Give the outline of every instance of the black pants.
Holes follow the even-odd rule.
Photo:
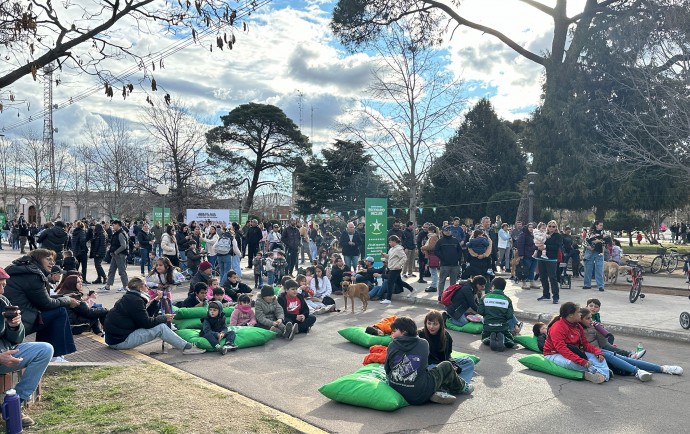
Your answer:
[[[55,309],[43,311],[41,313],[43,324],[36,334],[36,341],[50,343],[54,348],[54,356],[57,357],[76,352],[76,348],[70,326],[67,311],[65,307],[61,307]]]
[[[399,288],[398,292],[402,292],[403,283],[401,279],[401,275],[402,269],[396,270],[389,270],[388,285],[386,294],[384,299],[391,300],[392,296],[396,289]]]
[[[259,245],[257,244],[249,244],[248,247],[248,267],[250,270],[253,266],[253,261],[256,254],[259,250]]]
[[[29,246],[30,250],[34,250],[37,249],[36,241],[34,236],[29,236],[28,238]]]
[[[316,317],[312,315],[306,317],[304,321],[300,322],[298,321],[294,321],[293,324],[298,326],[299,333],[308,333],[310,328],[311,328],[316,321]]]
[[[178,255],[163,255],[166,257],[170,260],[172,265],[175,267],[179,267],[180,265],[180,263]]]
[[[97,281],[98,280],[102,280],[104,284],[107,280],[107,276],[101,264],[104,258],[100,257],[94,257],[94,266],[96,270],[98,277]]]
[[[80,265],[82,272],[82,277],[83,281],[87,282],[87,268],[88,258],[86,252],[84,252],[78,256],[74,256],[78,263],[78,267],[77,269],[78,271]]]
[[[292,249],[294,248],[287,248],[286,254],[287,266],[287,274],[292,274],[296,266],[298,257],[298,248]]]
[[[538,266],[541,284],[542,284],[543,294],[544,297],[551,297],[552,293],[554,301],[559,299],[559,288],[557,276],[557,261],[552,261],[538,260]]]

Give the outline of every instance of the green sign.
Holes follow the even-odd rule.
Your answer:
[[[6,214],[4,213],[0,213],[0,230],[6,223]]]
[[[388,252],[387,233],[387,198],[365,198],[365,255],[373,257],[378,266],[380,266],[381,260],[381,251]]]
[[[168,223],[170,220],[170,208],[166,208],[164,209],[165,213],[165,217],[163,214],[163,208],[159,208],[155,207],[153,209],[153,216],[152,220],[155,225],[155,222],[160,221],[163,225],[167,224],[166,222],[166,218]]]
[[[241,226],[245,225],[248,219],[248,213],[241,213],[240,226]]]
[[[229,224],[233,222],[237,222],[238,224],[240,221],[240,210],[238,209],[230,209],[229,212],[229,217],[230,221],[227,223]]]

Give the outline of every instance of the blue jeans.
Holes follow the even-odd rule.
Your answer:
[[[522,259],[526,264],[529,268],[528,280],[532,281],[533,279],[534,281],[535,271],[537,266],[537,262],[536,259],[531,256],[523,256]]]
[[[452,323],[460,327],[461,327],[467,324],[470,321],[466,318],[466,314],[463,313],[460,317],[461,318],[456,319],[451,317],[449,318],[451,322]]]
[[[275,278],[275,276],[274,271],[267,271],[267,281],[268,285],[273,286]]]
[[[378,286],[374,286],[369,292],[369,298],[372,299],[373,297],[377,297],[382,298],[386,292],[387,290],[388,284],[388,280],[384,278],[382,285]]]
[[[359,261],[359,256],[357,255],[355,256],[343,256],[344,261],[345,265],[350,267],[352,270],[356,270],[358,261]]]
[[[219,279],[222,286],[227,278],[227,273],[231,270],[232,262],[231,260],[232,256],[228,255],[217,255],[216,258],[217,262],[219,265],[219,272],[220,276]]]
[[[76,352],[76,348],[70,326],[66,307],[61,307],[55,309],[43,311],[41,313],[42,320],[44,324],[43,328],[36,333],[36,342],[45,342],[51,344],[54,350],[54,354],[56,357]]]
[[[633,359],[616,354],[614,352],[606,350],[602,350],[608,365],[613,368],[627,373],[633,375],[637,373],[638,369],[642,369],[649,372],[659,373],[662,372],[661,366],[641,360]]]
[[[161,243],[159,242],[155,242],[153,246],[153,250],[156,256],[159,257],[163,255]]]
[[[149,329],[137,329],[130,333],[126,339],[126,340],[116,345],[111,345],[110,347],[118,350],[131,349],[152,341],[157,338],[161,338],[165,342],[182,351],[188,344],[185,340],[179,337],[167,324],[163,323]]]
[[[211,264],[214,268],[216,264],[216,262],[217,256],[208,256],[208,260]]]
[[[149,272],[151,271],[152,267],[149,255],[150,250],[146,248],[141,248],[140,246],[140,263],[141,275],[145,274],[144,266],[147,265],[148,271]]]
[[[11,367],[0,365],[0,374],[8,373],[25,368],[20,380],[15,387],[15,389],[21,400],[27,401],[36,389],[53,355],[53,348],[49,343],[39,342],[25,342],[17,345],[18,352],[12,356],[23,359],[18,365]]]
[[[429,269],[431,276],[431,282],[430,287],[435,288],[437,288],[438,280],[439,268],[433,267],[435,268],[429,268]]]
[[[240,263],[241,257],[238,255],[234,255],[236,256],[231,256],[231,267],[237,274],[238,278],[242,278],[242,272]]]
[[[314,241],[310,240],[309,245],[310,250],[312,259],[317,259],[318,255],[318,250],[316,245]]]
[[[595,279],[598,288],[604,288],[603,268],[604,264],[604,256],[589,250],[586,250],[584,256],[584,276],[583,287],[587,288],[591,287],[592,274],[594,274]]]
[[[573,370],[583,372],[587,372],[586,368],[566,358],[560,354],[556,354],[552,355],[546,355],[545,358],[562,367]],[[586,352],[587,357],[596,372],[601,374],[605,377],[605,381],[608,381],[610,377],[610,371],[605,361],[601,362],[592,353]]]
[[[465,381],[465,383],[470,384],[474,373],[475,365],[471,358],[459,358],[457,359],[453,359],[461,369],[461,372],[457,375]],[[435,364],[430,364],[427,369],[430,370],[437,365]]]

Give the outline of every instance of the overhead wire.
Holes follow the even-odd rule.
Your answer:
[[[210,27],[197,33],[195,39],[193,35],[185,39],[181,39],[157,52],[146,56],[142,57],[140,62],[114,76],[114,82],[126,83],[128,78],[142,70],[145,66],[152,62],[157,65],[162,60],[196,43],[200,40],[229,26],[229,23],[213,23]],[[57,110],[69,106],[90,96],[95,93],[103,90],[103,82],[76,94],[61,103],[56,103],[53,110]],[[272,0],[257,0],[238,8],[237,13],[236,20],[246,17],[261,7],[272,2]],[[28,124],[43,118],[47,112],[46,108],[31,115],[27,118],[9,125],[0,128],[0,132],[5,132]]]

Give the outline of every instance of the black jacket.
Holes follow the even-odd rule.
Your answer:
[[[458,266],[461,255],[461,248],[458,240],[450,235],[446,235],[444,234],[437,242],[434,248],[434,252],[439,258],[441,266]]]
[[[88,253],[87,242],[87,236],[85,230],[78,227],[73,230],[72,235],[71,246],[74,257],[80,257]]]
[[[106,254],[106,235],[104,230],[102,226],[97,225],[94,229],[94,234],[91,243],[91,248],[90,257],[95,258],[104,258]],[[97,228],[100,227],[100,229]]]
[[[343,256],[360,256],[360,249],[361,241],[360,234],[355,230],[352,237],[352,241],[355,245],[349,245],[350,239],[350,235],[346,230],[341,233],[339,241]]]
[[[163,314],[151,318],[150,313],[158,310],[158,302],[154,301],[149,307],[148,312],[146,306],[149,300],[148,295],[132,289],[128,289],[124,295],[116,302],[114,306],[107,314],[104,322],[105,340],[108,345],[116,345],[126,340],[130,333],[138,329],[149,329],[166,322],[166,318]]]
[[[6,272],[10,275],[4,293],[11,303],[19,307],[26,334],[29,335],[35,331],[35,325],[39,311],[45,311],[70,306],[70,298],[65,296],[52,299],[49,295],[50,286],[46,276],[37,262],[27,255],[13,261],[11,265],[6,268]]]
[[[261,230],[258,226],[253,226],[255,227],[250,226],[247,231],[247,235],[246,236],[248,245],[253,245],[258,246],[258,245],[260,241],[263,237]]]
[[[278,297],[278,302],[283,309],[285,316],[285,321],[294,323],[292,324],[297,324],[296,315],[288,313],[287,308],[286,292],[282,292]],[[297,293],[297,297],[300,301],[300,307],[299,314],[304,315],[306,320],[309,316],[309,308],[302,294]]]
[[[470,308],[477,312],[478,307],[476,301],[475,302],[474,290],[470,282],[465,282],[461,288],[454,293],[451,299],[451,305],[446,307],[447,312],[453,319],[458,319]]]
[[[405,229],[403,232],[403,237],[402,241],[403,247],[407,250],[414,250],[416,246],[416,241],[414,231],[409,229]]]
[[[544,251],[540,251],[539,256],[540,258],[544,253],[545,252],[548,258],[552,260],[558,259],[558,251],[562,248],[563,244],[562,236],[558,232],[552,234],[545,242],[545,251]]]
[[[54,227],[47,229],[41,233],[37,240],[37,242],[41,243],[43,248],[55,251],[61,257],[62,250],[66,244],[68,236],[63,227],[58,226],[54,226]]]
[[[298,250],[301,243],[301,236],[298,229],[292,226],[287,226],[283,231],[281,235],[281,239],[287,249]]]
[[[194,288],[197,283],[203,283],[209,286],[212,276],[205,274],[202,270],[198,270],[190,280],[190,286],[188,291],[188,295],[194,295]]]
[[[236,302],[238,298],[238,294],[248,294],[252,292],[249,286],[239,281],[235,285],[231,284],[229,280],[226,278],[222,286],[225,292],[232,300]]]

